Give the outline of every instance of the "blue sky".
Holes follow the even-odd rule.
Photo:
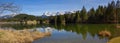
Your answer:
[[[97,8],[99,4],[100,5],[107,5],[109,1],[110,2],[113,0],[0,0],[0,5],[2,3],[6,3],[11,2],[15,3],[15,4],[20,6],[22,10],[21,9],[21,13],[25,13],[38,16],[42,15],[43,13],[47,11],[48,12],[61,12],[68,11],[81,10],[81,9],[84,5],[87,10],[88,10],[92,7]]]

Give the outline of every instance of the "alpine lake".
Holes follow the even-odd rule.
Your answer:
[[[13,29],[17,30],[28,29],[35,29],[41,32],[49,32],[52,34],[48,36],[43,38],[38,39],[32,42],[35,43],[106,43],[111,39],[117,37],[119,37],[120,36],[119,32],[120,34],[120,29],[115,28],[115,24],[73,24],[59,25],[54,25],[40,24],[33,25],[32,23],[32,25],[22,24],[4,24],[0,25],[0,27],[3,29]],[[100,36],[99,33],[100,32],[102,31],[109,31],[111,35],[110,37],[106,36]]]

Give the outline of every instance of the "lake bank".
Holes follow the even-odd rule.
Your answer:
[[[48,35],[50,35],[50,33],[46,33],[37,31],[33,31],[25,30],[26,29],[22,30],[6,30],[0,29],[0,43],[33,43],[31,42],[37,39],[42,38]]]
[[[119,37],[111,38],[113,39],[109,40],[109,42],[107,43],[120,43],[120,35]]]
[[[19,21],[9,21],[7,22],[8,21],[0,22],[0,24],[39,24],[39,22],[35,20],[29,20],[27,21],[21,21],[23,22]]]
[[[0,22],[0,24],[20,24],[20,22]]]

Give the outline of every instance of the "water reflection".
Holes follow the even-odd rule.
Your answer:
[[[0,27],[3,28],[12,28],[17,30],[28,29],[33,29],[39,27],[41,27],[41,25],[37,24],[38,25],[33,25],[21,24],[3,24],[1,25],[0,23]]]
[[[93,36],[92,34],[94,34],[87,31],[85,31],[89,29],[87,27],[84,31],[84,27],[83,30],[80,28],[80,30],[78,26],[77,29],[75,27],[72,31],[72,28],[71,27],[68,28],[71,28],[70,31],[67,27],[66,29],[58,27],[60,28],[58,30],[56,26],[56,28],[48,27],[44,28],[46,27],[42,28],[38,28],[41,30],[39,31],[43,31],[46,32],[44,31],[48,32],[48,31],[52,33],[52,36],[50,37],[48,37],[34,41],[33,43],[62,43],[60,42],[65,43],[105,43],[109,40],[108,39],[107,37],[102,37],[102,38],[97,35],[97,34],[96,32]],[[82,34],[81,30],[82,31],[84,32]],[[98,30],[99,30],[99,29],[98,28]]]
[[[60,31],[53,28],[50,29],[54,31],[51,31],[52,35],[51,37],[47,37],[42,39],[39,39],[33,42],[34,43],[106,43],[108,39],[109,38],[101,38],[101,40],[97,34],[94,35],[96,36],[92,36],[91,33],[87,32],[85,37],[80,33],[81,34],[77,34],[74,32],[69,32],[64,30],[60,30]],[[40,28],[42,32],[42,30],[44,29]],[[43,28],[45,29],[49,28],[47,27],[48,28]]]
[[[9,24],[5,25],[0,25],[2,28],[7,28],[5,27],[10,28],[11,28],[19,30],[20,29],[35,29],[42,32],[50,32],[51,34],[51,36],[50,37],[46,37],[42,39],[35,40],[33,43],[106,43],[109,39],[115,36],[116,36],[116,31],[114,30],[116,30],[113,26],[115,25],[109,24],[77,24],[73,25],[75,24],[63,25],[40,25],[42,24],[32,25],[18,24],[13,24],[15,25],[11,24],[7,25]],[[100,31],[104,31],[102,30],[106,30],[111,32],[112,36],[112,37],[108,38],[110,37],[104,37],[98,36],[98,34]]]

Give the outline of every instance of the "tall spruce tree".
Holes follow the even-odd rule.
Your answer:
[[[88,17],[87,12],[84,6],[83,7],[81,11],[80,17],[81,17],[82,22],[84,22],[88,20]]]

